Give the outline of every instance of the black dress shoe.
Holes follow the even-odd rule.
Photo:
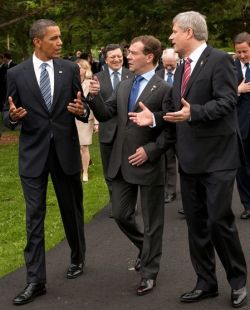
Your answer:
[[[165,197],[165,203],[169,203],[175,200],[176,198],[176,193],[167,193]]]
[[[153,279],[147,279],[143,278],[141,281],[140,285],[137,289],[137,291],[136,291],[138,296],[141,296],[149,293],[152,292],[153,289],[156,285],[156,281]]]
[[[246,303],[247,299],[247,292],[246,287],[242,287],[242,288],[237,290],[233,289],[232,288],[231,295],[231,303],[234,308],[238,308],[242,306]]]
[[[141,268],[141,260],[140,256],[138,256],[135,262],[135,263],[134,267],[135,271],[139,272]]]
[[[66,277],[69,279],[74,279],[80,276],[83,272],[83,268],[84,264],[82,263],[78,264],[71,264],[68,269],[67,272]]]
[[[197,289],[195,289],[191,291],[183,294],[180,297],[180,301],[183,302],[189,303],[194,302],[196,302],[206,298],[214,297],[218,296],[218,291],[216,290],[212,291],[205,291]]]
[[[243,212],[242,213],[240,216],[240,219],[250,219],[250,210],[248,209]]]
[[[178,213],[182,215],[185,215],[184,210],[185,209],[178,209]]]
[[[31,302],[38,296],[46,294],[46,291],[45,284],[41,283],[29,283],[21,293],[16,296],[13,300],[13,304],[18,305],[22,305]]]

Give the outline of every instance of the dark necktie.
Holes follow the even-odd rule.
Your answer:
[[[189,58],[188,57],[185,61],[184,68],[183,76],[182,77],[181,92],[181,96],[182,98],[185,92],[186,88],[186,87],[190,77],[191,73],[191,64],[192,60]]]
[[[134,107],[134,105],[135,105],[139,90],[140,84],[140,82],[145,78],[141,76],[137,76],[134,81],[131,89],[129,100],[128,106],[128,110],[129,112],[133,111]]]
[[[113,90],[115,90],[120,81],[119,77],[119,73],[116,71],[114,71],[113,74]]]
[[[46,63],[42,63],[41,67],[40,82],[40,89],[45,102],[47,107],[50,112],[51,109],[51,88],[49,76],[48,72],[46,68],[49,65]]]
[[[169,71],[167,73],[167,81],[166,81],[169,86],[172,86],[173,84],[173,73]]]
[[[250,72],[249,63],[247,63],[245,64],[246,68],[245,77],[245,82],[250,82]]]

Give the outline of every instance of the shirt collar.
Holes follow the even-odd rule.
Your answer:
[[[42,64],[43,63],[47,63],[49,67],[53,68],[53,61],[52,59],[48,61],[43,61],[38,58],[35,54],[34,52],[33,57],[33,61],[34,67],[38,68],[36,69],[40,69],[40,68]]]
[[[149,81],[155,73],[155,67],[154,69],[145,73],[141,75],[145,80]]]
[[[192,61],[192,63],[196,63],[207,46],[206,42],[203,43],[190,54],[189,57]]]
[[[113,72],[115,72],[115,71],[108,67],[110,77],[111,75],[112,77]],[[118,70],[117,71],[121,76],[122,72],[122,67]]]

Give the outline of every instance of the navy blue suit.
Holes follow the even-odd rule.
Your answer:
[[[245,209],[250,209],[250,136],[249,132],[250,124],[250,92],[248,93],[243,93],[238,97],[237,110],[238,114],[239,126],[243,142],[243,145],[246,157],[247,163],[245,166],[239,168],[236,176],[237,184],[238,189],[241,201]],[[242,73],[241,64],[239,60],[235,60],[235,64],[237,72],[238,84],[240,84],[244,78]]]

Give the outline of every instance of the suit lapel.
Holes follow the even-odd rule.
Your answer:
[[[61,92],[63,83],[63,78],[65,73],[61,64],[58,59],[53,61],[54,71],[54,90],[52,106],[51,111],[52,113],[55,106],[58,101],[59,96]]]
[[[189,80],[185,91],[184,96],[185,97],[192,85],[197,78],[200,72],[203,68],[206,62],[212,48],[209,46],[208,45],[201,55],[196,64],[191,75]]]
[[[134,109],[135,111],[138,107],[139,102],[142,101],[144,103],[154,92],[159,86],[159,81],[162,81],[162,79],[155,74],[150,80],[147,84],[146,86],[138,98],[134,107]]]
[[[37,79],[35,73],[32,58],[30,58],[27,62],[24,67],[24,75],[23,75],[26,80],[28,87],[32,94],[36,97],[38,102],[40,102],[42,107],[48,112],[48,110],[45,102],[41,93],[40,87],[39,87]]]

